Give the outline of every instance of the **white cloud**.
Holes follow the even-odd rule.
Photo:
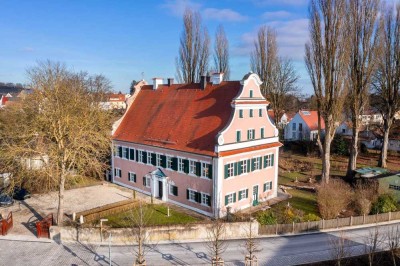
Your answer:
[[[272,27],[277,31],[277,41],[280,55],[286,57],[290,58],[294,60],[303,60],[304,54],[304,48],[305,44],[308,40],[308,19],[294,19],[296,20],[282,21],[274,21],[264,24]],[[257,28],[256,30],[242,34],[241,39],[239,44],[233,47],[233,54],[240,56],[249,55],[252,50],[254,46],[254,41],[257,35]]]
[[[269,20],[276,20],[283,19],[287,18],[291,16],[291,13],[283,10],[279,11],[271,12],[265,12],[261,15],[262,19]]]
[[[230,9],[221,9],[211,8],[207,8],[201,13],[203,13],[203,17],[206,19],[224,21],[244,21],[248,19],[246,16],[244,16],[237,12]]]
[[[172,15],[180,17],[184,14],[185,9],[189,8],[193,10],[198,10],[201,8],[201,4],[188,0],[166,0],[164,4],[160,5],[160,7],[166,9],[171,12]]]

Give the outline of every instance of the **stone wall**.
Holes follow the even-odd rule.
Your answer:
[[[103,228],[101,235],[100,228],[86,228],[62,227],[52,226],[50,229],[50,238],[56,241],[69,242],[78,241],[84,243],[99,243],[103,242],[108,243],[109,234],[112,233],[112,245],[126,245],[134,243],[133,238],[134,236],[131,229],[115,229]],[[147,228],[148,238],[150,242],[157,243],[168,241],[199,241],[199,242],[207,240],[207,232],[213,226],[210,224],[195,224],[193,225],[179,225],[167,226],[151,227]],[[244,238],[247,236],[249,229],[249,223],[242,222],[238,223],[226,223],[226,239],[237,239]],[[259,224],[255,221],[252,226],[254,237],[258,236],[258,228]]]

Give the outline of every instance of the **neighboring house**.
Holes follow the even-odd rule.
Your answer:
[[[27,95],[32,93],[34,91],[31,89],[27,89],[19,87],[5,86],[0,86],[0,108],[4,108],[7,104],[18,101],[25,97]]]
[[[318,135],[318,115],[317,111],[300,110],[291,120],[285,127],[284,132],[284,137],[285,141],[311,140],[316,140]],[[323,119],[321,117],[321,129],[324,133],[325,125]]]
[[[101,102],[100,105],[103,109],[110,110],[116,109],[120,110],[122,109],[126,109],[127,106],[126,101],[130,96],[129,94],[124,94],[118,93],[120,94],[111,93],[113,94],[107,94],[107,99],[105,102]]]
[[[353,133],[352,122],[348,121],[344,121],[338,126],[336,130],[336,134],[338,134],[344,136],[352,136]]]
[[[290,121],[294,116],[296,114],[290,113],[284,113],[279,120],[277,128],[278,127],[283,129]],[[268,115],[272,123],[275,125],[275,117],[274,113],[272,109],[268,110]]]
[[[378,112],[371,109],[367,109],[363,114],[359,116],[363,125],[376,124],[382,124],[383,122],[383,118],[382,114]]]
[[[153,79],[153,85],[148,85],[143,81],[136,86],[125,114],[114,126],[112,140],[113,145],[112,168],[112,179],[114,183],[124,186],[212,217],[218,217],[225,214],[229,209],[233,212],[254,205],[277,196],[278,160],[279,149],[282,145],[278,140],[278,129],[266,118],[268,103],[260,91],[261,81],[257,75],[252,73],[245,75],[241,81],[223,81],[223,73],[216,73],[210,78],[202,77],[200,83],[184,84],[174,84],[171,78],[165,85],[162,79]]]

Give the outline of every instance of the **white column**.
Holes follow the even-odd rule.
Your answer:
[[[163,193],[162,200],[165,201],[169,200],[168,199],[168,186],[167,179],[163,179],[162,183],[163,185],[163,191],[162,189]]]

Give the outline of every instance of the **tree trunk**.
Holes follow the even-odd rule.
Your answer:
[[[57,225],[59,226],[63,226],[64,206],[64,189],[66,176],[65,171],[65,167],[63,167],[62,172],[60,177],[59,192],[58,213],[57,211]]]
[[[330,151],[332,139],[332,137],[330,133],[330,129],[327,125],[326,127],[326,131],[325,138],[323,144],[322,164],[322,182],[329,183],[330,173]]]
[[[352,179],[354,171],[356,169],[358,152],[358,148],[359,130],[358,123],[356,124],[355,125],[353,120],[353,125],[352,139],[350,149],[350,154],[349,159],[347,173],[347,177]]]
[[[391,121],[388,119],[384,119],[384,134],[383,141],[381,149],[381,152],[378,164],[379,167],[386,168],[387,166],[387,155],[389,140],[389,133],[391,125]]]

